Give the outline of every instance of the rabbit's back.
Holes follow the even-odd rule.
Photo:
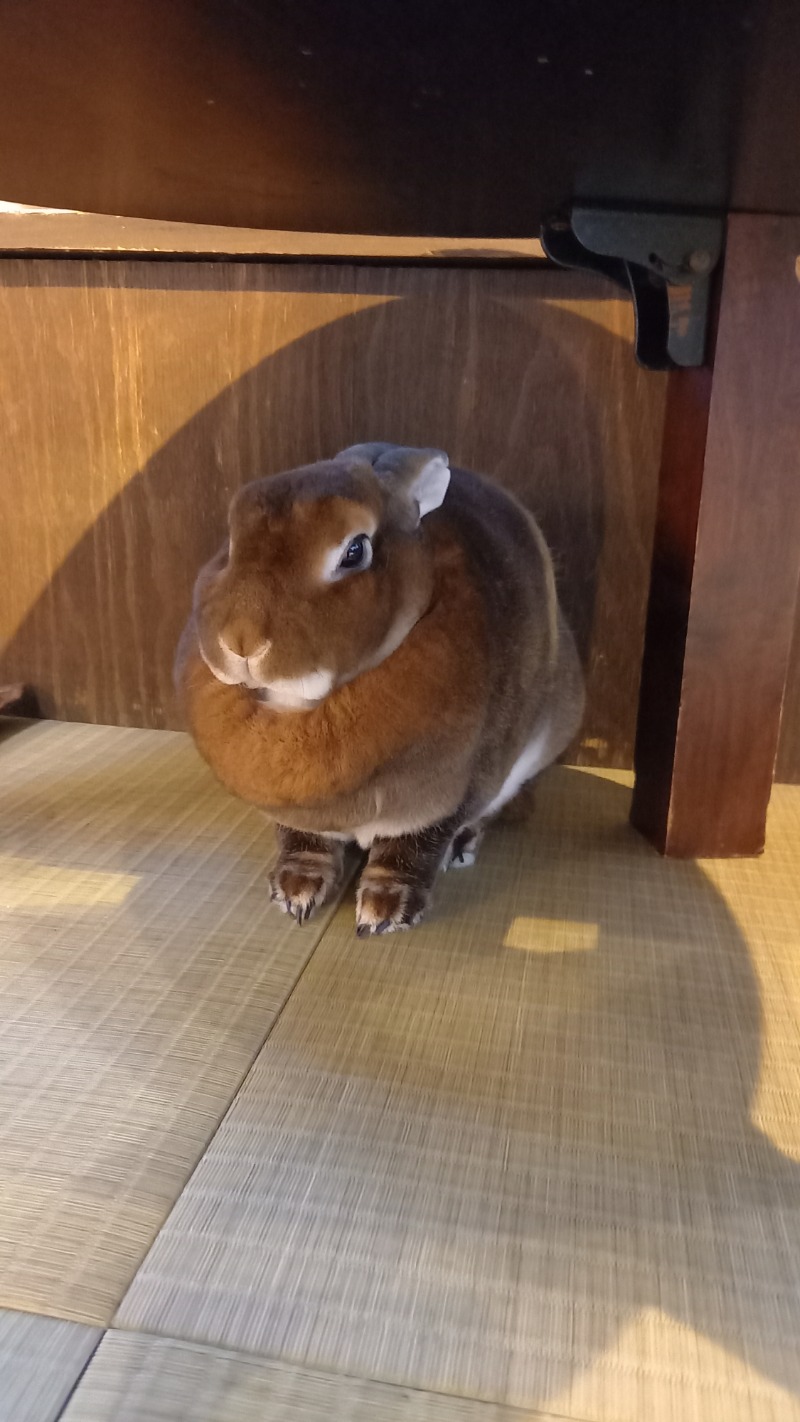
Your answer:
[[[552,557],[532,514],[499,486],[469,471],[453,469],[449,497],[434,519],[458,539],[465,551],[465,562],[485,610],[488,686],[483,735],[476,750],[469,795],[471,814],[495,813],[524,782],[562,754],[577,732],[583,712],[583,676],[574,640],[559,606]]]

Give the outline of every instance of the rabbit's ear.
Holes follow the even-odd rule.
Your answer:
[[[370,442],[351,446],[341,451],[334,457],[338,460],[343,459],[363,461],[374,466],[381,457],[390,451],[397,449],[399,447],[389,442]]]
[[[441,505],[446,495],[450,480],[449,458],[444,451],[433,449],[417,449],[392,446],[375,462],[375,472],[392,483],[417,503],[421,518]]]

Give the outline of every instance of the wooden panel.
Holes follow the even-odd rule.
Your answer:
[[[800,406],[800,290],[794,272],[800,241],[800,218],[734,216],[730,219],[712,371],[677,371],[671,376],[636,753],[637,778],[632,821],[667,854],[695,857],[758,853],[762,848],[794,627],[800,559],[800,495],[797,417]]]
[[[0,556],[7,574],[0,606],[0,683],[26,679],[38,688],[44,710],[62,717],[141,725],[176,725],[169,668],[195,569],[218,539],[228,498],[238,482],[322,454],[366,435],[442,444],[460,461],[490,472],[523,495],[539,515],[556,550],[563,594],[587,660],[590,696],[580,759],[586,763],[630,765],[665,381],[636,371],[630,351],[630,310],[597,281],[544,270],[363,269],[124,261],[115,262],[11,261],[0,262],[0,375],[4,404],[0,493]],[[778,778],[800,781],[800,636],[797,630],[783,720]]]
[[[0,681],[26,680],[38,689],[45,713],[115,724],[174,725],[171,673],[173,649],[186,616],[194,573],[222,539],[228,502],[236,486],[259,473],[316,458],[349,440],[352,427],[346,346],[354,300],[339,272],[308,268],[285,271],[257,265],[3,263],[3,372],[5,417],[2,495],[10,504],[0,522],[0,559],[15,575],[7,581],[2,608],[3,634],[11,637]]]
[[[638,371],[631,356],[631,309],[598,280],[550,271],[279,267],[256,264],[10,261],[0,264],[2,319],[0,370],[5,392],[0,559],[10,575],[0,614],[8,646],[0,667],[0,681],[29,680],[40,690],[44,711],[68,718],[150,726],[176,725],[169,667],[196,569],[220,539],[230,492],[247,478],[321,456],[353,440],[371,437],[443,445],[455,461],[490,472],[523,496],[541,519],[556,553],[562,591],[587,661],[590,697],[580,758],[586,763],[628,765],[631,758],[665,381]]]
[[[359,271],[358,292],[404,298],[418,307],[407,340],[400,337],[396,303],[381,304],[373,311],[370,359],[358,363],[356,406],[369,412],[367,423],[380,437],[445,446],[454,461],[488,472],[525,501],[540,521],[556,557],[560,591],[587,666],[589,707],[579,760],[583,763],[630,766],[651,550],[658,456],[666,379],[639,371],[632,358],[632,309],[599,280],[551,272],[539,274],[490,272],[440,273],[434,288],[427,272]]]

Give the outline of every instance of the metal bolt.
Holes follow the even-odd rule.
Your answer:
[[[712,257],[711,253],[703,249],[697,249],[689,254],[687,261],[687,265],[690,271],[697,275],[703,275],[709,272],[712,266]]]

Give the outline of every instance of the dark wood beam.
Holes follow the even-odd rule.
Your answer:
[[[800,290],[795,268],[800,245],[800,218],[736,215],[730,217],[713,353],[708,369],[677,371],[670,376],[635,758],[637,772],[631,822],[665,854],[686,857],[752,855],[762,851],[793,630],[800,564]]]

